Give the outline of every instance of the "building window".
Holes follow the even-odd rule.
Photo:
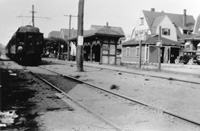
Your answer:
[[[144,17],[141,17],[140,20],[140,25],[144,25]]]
[[[136,57],[139,57],[140,55],[140,49],[138,45],[136,48]]]
[[[130,47],[127,47],[126,50],[126,57],[129,57],[130,55]]]
[[[162,35],[170,35],[170,29],[166,28],[162,28]]]
[[[190,30],[185,30],[184,28],[183,33],[184,34],[191,35],[192,31]]]

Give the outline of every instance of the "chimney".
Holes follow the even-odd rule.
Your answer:
[[[109,25],[109,23],[107,21],[106,24],[107,28]]]
[[[155,8],[151,8],[151,11],[154,12],[155,12]]]
[[[184,9],[184,10],[183,14],[184,12],[183,17],[183,25],[185,28],[186,24],[187,20],[186,21],[187,14],[186,13],[186,9]]]

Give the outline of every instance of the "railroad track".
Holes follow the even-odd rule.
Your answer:
[[[77,105],[81,107],[88,112],[93,115],[97,117],[108,125],[115,129],[117,131],[123,131],[121,128],[105,118],[100,115],[94,111],[90,109],[73,98],[64,91],[47,80],[41,76],[34,73],[30,71],[31,74],[44,82],[51,87],[56,90],[60,93],[62,93],[62,94],[73,102],[77,104]],[[73,80],[75,80],[74,78]]]
[[[149,104],[136,99],[134,99],[130,97],[117,93],[113,92],[109,90],[104,89],[96,85],[83,81],[80,80],[70,76],[63,75],[57,72],[44,68],[45,67],[39,67],[42,68],[51,72],[62,76],[67,79],[70,79],[79,83],[88,85],[89,87],[94,88],[98,90],[100,90],[109,94],[112,94],[113,95],[129,101],[136,103],[143,106],[157,111],[167,115],[170,116],[171,116],[180,120],[184,121],[188,123],[190,123],[197,126],[200,126],[200,123],[189,119],[173,113],[167,110],[159,108]]]

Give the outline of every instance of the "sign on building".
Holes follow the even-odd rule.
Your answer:
[[[145,41],[146,39],[147,34],[147,30],[139,30],[135,31],[135,40],[138,41]]]
[[[156,46],[161,47],[162,45],[162,40],[158,40],[156,43]]]

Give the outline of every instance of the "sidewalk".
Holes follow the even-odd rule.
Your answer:
[[[200,84],[200,65],[184,65],[166,64],[162,64],[161,69],[161,71],[158,70],[158,66],[156,65],[142,65],[142,67],[143,68],[139,69],[137,64],[127,66],[111,65],[107,65],[101,64],[94,62],[85,62],[84,60],[84,66],[94,67],[103,68],[111,70],[115,70],[120,72],[120,71],[124,72],[128,72],[138,74],[148,75],[152,76],[159,77],[173,78],[182,80],[187,81],[199,82]],[[52,58],[43,58],[43,60],[45,60],[63,64],[76,64],[76,61],[58,60],[60,59]]]

